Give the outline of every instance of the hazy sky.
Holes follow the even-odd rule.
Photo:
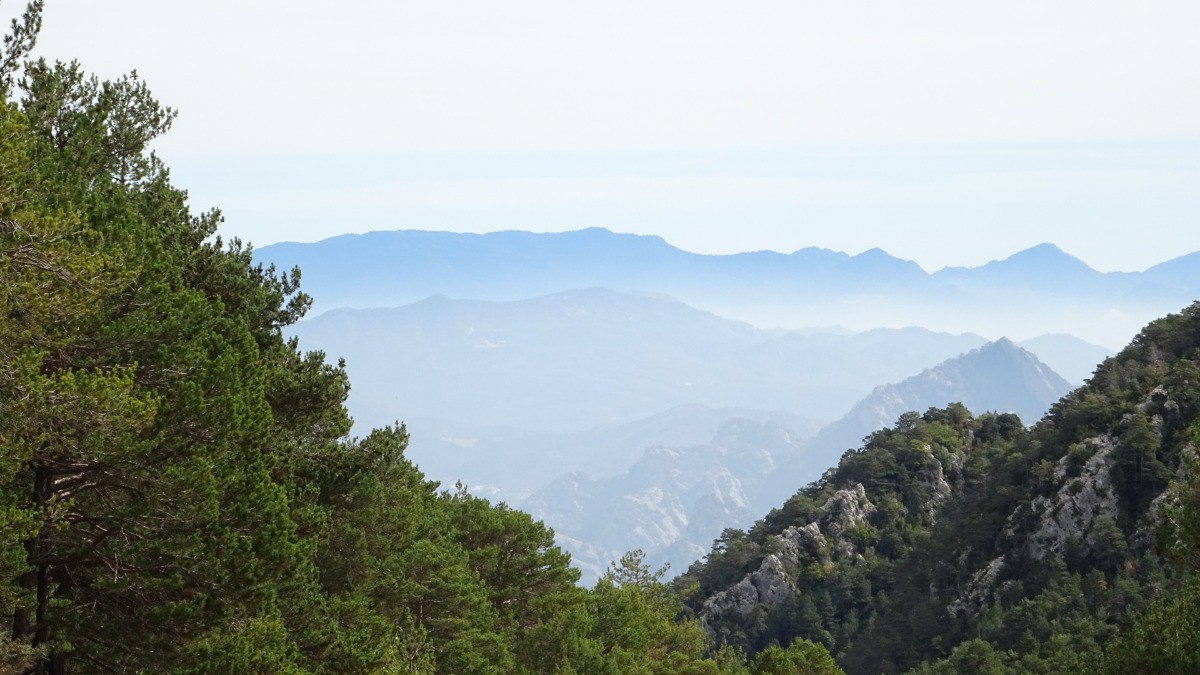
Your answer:
[[[384,0],[48,0],[40,52],[52,58],[75,58],[105,78],[136,68],[162,100],[182,111],[175,128],[157,147],[196,207],[221,206],[228,220],[224,230],[260,245],[282,240],[311,241],[343,232],[393,228],[560,231],[592,226],[657,235],[692,251],[790,250],[815,245],[854,253],[877,246],[932,268],[977,264],[1049,240],[1101,270],[1136,270],[1200,248],[1200,3],[1021,0],[778,2]],[[23,3],[7,1],[0,12],[10,17]]]

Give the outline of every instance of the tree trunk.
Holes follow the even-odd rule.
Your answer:
[[[44,524],[37,535],[25,542],[28,563],[31,568],[20,577],[20,585],[35,596],[35,604],[32,612],[34,621],[30,623],[30,608],[20,607],[14,612],[13,629],[13,640],[31,639],[31,644],[34,648],[48,645],[51,639],[50,616],[49,617],[52,582]],[[44,467],[37,467],[34,471],[32,502],[35,509],[43,513],[48,503],[52,486],[51,472]],[[62,675],[65,671],[65,653],[52,653],[28,668],[23,675]]]

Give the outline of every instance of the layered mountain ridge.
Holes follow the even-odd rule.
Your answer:
[[[707,443],[716,427],[688,435],[643,427],[643,434],[621,433],[619,442],[595,441],[614,429],[685,406],[741,410],[725,416],[777,421],[798,438],[810,436],[821,425],[839,417],[881,383],[896,382],[986,343],[980,335],[938,333],[915,327],[849,333],[765,331],[657,296],[589,289],[512,302],[455,300],[439,296],[399,308],[331,311],[289,328],[306,346],[344,357],[355,384],[347,403],[360,428],[391,423],[402,410],[414,433],[410,454],[430,476],[449,484],[459,481],[515,502],[560,473],[582,470],[594,476],[623,472],[647,446]],[[1074,338],[1061,337],[1051,366],[1086,372],[1107,352]]]
[[[1200,295],[1200,256],[1182,256],[1140,272],[1100,273],[1048,243],[975,268],[948,268],[932,273],[876,248],[856,255],[809,247],[790,254],[764,251],[727,255],[699,255],[677,249],[658,237],[612,233],[599,227],[571,232],[540,234],[516,231],[470,234],[408,230],[340,236],[314,243],[279,243],[256,250],[255,259],[287,269],[298,264],[304,271],[305,286],[318,300],[318,312],[338,307],[391,307],[415,302],[432,295],[489,300],[516,300],[572,289],[595,287],[666,294],[696,307],[763,326],[845,325],[857,330],[880,326],[921,325],[935,330],[1003,335],[1067,332],[1101,344],[1122,345],[1141,326]]]
[[[855,447],[865,435],[891,424],[906,411],[941,407],[966,399],[983,411],[1020,412],[1036,419],[1071,387],[1033,355],[1004,339],[984,345],[895,384],[879,387],[839,421],[822,429],[814,438],[800,437],[775,421],[731,418],[722,422],[712,440],[708,443],[650,447],[623,474],[595,479],[577,472],[560,477],[525,500],[521,507],[552,526],[588,581],[596,579],[608,564],[627,550],[641,549],[654,564],[666,563],[679,571],[704,554],[725,528],[750,526],[756,517],[835,464],[846,447]]]

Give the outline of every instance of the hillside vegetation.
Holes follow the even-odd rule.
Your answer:
[[[1029,431],[1012,414],[974,416],[960,404],[902,415],[894,427],[872,434],[861,449],[845,453],[839,464],[746,531],[726,530],[707,557],[676,582],[700,587],[688,604],[717,641],[753,652],[802,637],[827,646],[847,672],[961,672],[981,666],[984,672],[1194,672],[1195,587],[1190,578],[1198,562],[1195,471],[1200,403],[1200,308],[1200,303],[1151,324],[1122,352],[1102,364],[1087,385],[1064,397]]]

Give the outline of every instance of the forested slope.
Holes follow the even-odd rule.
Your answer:
[[[677,583],[700,585],[689,605],[717,640],[754,651],[801,636],[827,645],[847,672],[960,672],[985,666],[992,672],[1188,671],[1196,663],[1186,646],[1195,640],[1195,621],[1185,620],[1150,648],[1146,636],[1166,629],[1168,616],[1195,617],[1194,590],[1183,591],[1197,563],[1194,471],[1200,406],[1200,308],[1200,303],[1151,324],[1123,352],[1101,364],[1088,384],[1062,399],[1029,431],[1012,415],[974,415],[960,405],[903,415],[894,427],[874,433],[861,450],[848,452],[837,466],[745,532],[726,530],[705,562],[694,565]]]

